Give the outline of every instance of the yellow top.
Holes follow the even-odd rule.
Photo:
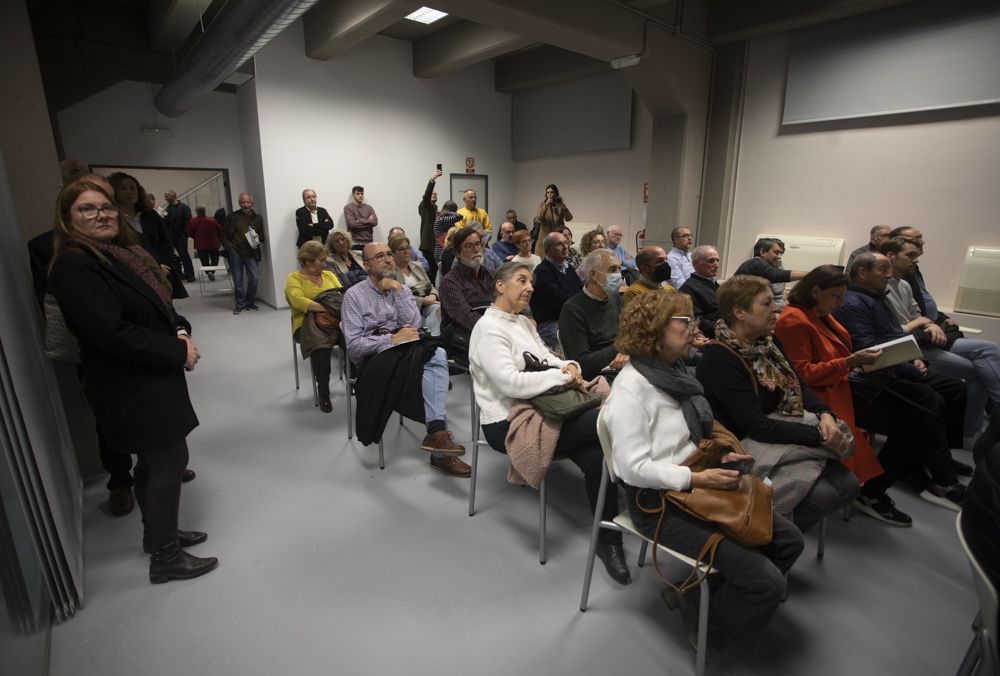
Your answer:
[[[661,284],[659,287],[647,285],[644,280],[640,278],[627,287],[623,295],[623,305],[627,305],[632,300],[639,296],[641,293],[658,288],[668,289],[672,291],[676,290],[672,286],[666,283]]]
[[[314,298],[322,292],[343,287],[334,273],[325,269],[322,273],[322,284],[317,287],[314,282],[298,271],[294,271],[287,276],[285,290],[285,295],[292,311],[292,329],[293,333],[302,326],[307,311]]]
[[[477,208],[475,212],[463,207],[458,209],[457,213],[462,216],[462,220],[456,223],[454,227],[464,227],[467,221],[476,221],[482,224],[485,230],[492,231],[491,222],[486,210]]]

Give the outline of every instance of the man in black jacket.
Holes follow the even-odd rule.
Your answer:
[[[187,227],[192,217],[190,208],[178,199],[176,192],[172,190],[164,192],[164,197],[167,202],[166,213],[164,219],[174,247],[180,260],[182,273],[185,281],[190,282],[195,282],[193,263],[188,251]]]
[[[715,338],[715,324],[719,317],[718,291],[719,285],[716,278],[720,265],[720,258],[718,252],[714,247],[707,245],[702,245],[695,248],[692,253],[692,263],[694,271],[678,290],[692,297],[694,315],[700,330],[707,338]]]
[[[307,188],[302,193],[303,207],[296,210],[295,215],[296,225],[299,233],[296,244],[297,249],[305,243],[318,237],[320,242],[325,243],[327,235],[334,226],[334,222],[325,208],[317,207],[317,195],[315,190]]]
[[[564,303],[581,291],[583,285],[574,267],[567,262],[569,250],[567,239],[562,233],[552,232],[545,236],[543,243],[546,258],[534,269],[534,290],[530,302],[530,308],[540,336],[548,347],[558,350],[558,320]]]
[[[246,310],[259,310],[255,300],[259,276],[259,262],[261,258],[261,246],[265,240],[263,229],[263,219],[253,208],[254,201],[250,193],[244,192],[239,195],[240,210],[229,215],[223,227],[223,247],[227,250],[233,282],[234,298],[234,314],[239,314]],[[244,273],[246,277],[246,289],[243,288]]]
[[[419,248],[428,264],[425,268],[431,280],[435,280],[437,273],[437,262],[434,256],[435,239],[434,234],[434,224],[438,211],[436,206],[437,200],[437,194],[435,189],[436,181],[442,174],[442,170],[435,170],[428,182],[418,207],[418,214],[421,218]]]

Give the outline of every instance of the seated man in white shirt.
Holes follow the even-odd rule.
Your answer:
[[[671,231],[672,247],[668,254],[667,258],[671,271],[670,284],[674,289],[679,289],[694,271],[690,253],[693,246],[693,236],[689,228],[678,226]]]

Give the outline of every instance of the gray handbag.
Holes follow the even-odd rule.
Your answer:
[[[57,301],[51,293],[46,293],[43,302],[43,309],[45,320],[44,333],[45,353],[50,359],[74,363],[81,363],[79,342],[74,334],[69,330]]]

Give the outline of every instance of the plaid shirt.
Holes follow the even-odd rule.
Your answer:
[[[352,286],[345,293],[341,311],[341,329],[345,337],[349,359],[357,363],[371,355],[392,347],[392,333],[375,333],[380,330],[392,332],[407,324],[418,329],[421,324],[421,316],[409,288],[404,285],[399,291],[384,293],[368,278]]]

